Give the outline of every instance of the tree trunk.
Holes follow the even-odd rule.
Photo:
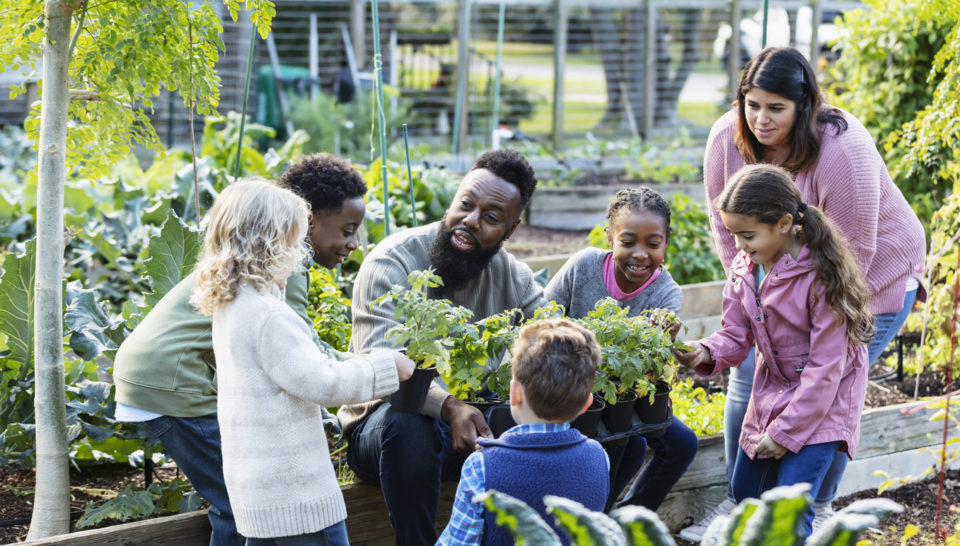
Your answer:
[[[698,9],[685,9],[679,39],[683,46],[681,61],[675,72],[670,71],[671,59],[665,41],[659,41],[657,50],[657,71],[658,75],[656,99],[656,127],[675,126],[680,122],[677,115],[678,99],[683,87],[699,60],[700,55],[698,40],[698,35],[702,18],[702,12]],[[662,16],[658,22],[658,33],[664,24]]]
[[[36,485],[34,506],[27,540],[39,539],[69,532],[69,476],[68,445],[66,436],[64,368],[62,346],[62,298],[64,230],[62,218],[66,136],[69,101],[68,76],[71,15],[75,7],[62,0],[45,0],[45,37],[42,48],[43,58],[43,74],[39,139],[37,215],[37,258],[35,288],[35,398],[36,430]]]
[[[589,11],[591,31],[596,49],[601,59],[605,77],[607,99],[605,112],[596,129],[603,129],[616,128],[622,118],[622,100],[621,87],[623,67],[623,54],[619,28],[615,19],[616,11],[606,7],[590,7]]]

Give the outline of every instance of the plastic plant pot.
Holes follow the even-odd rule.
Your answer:
[[[411,376],[408,380],[399,383],[399,389],[391,396],[390,400],[392,407],[398,411],[408,413],[419,413],[423,407],[430,385],[437,374],[436,366],[428,368],[416,368]]]
[[[609,432],[614,433],[626,432],[632,428],[632,423],[637,397],[635,391],[629,390],[621,394],[615,404],[607,404],[601,413],[602,422]]]
[[[488,423],[494,437],[498,438],[506,431],[517,424],[513,418],[510,410],[510,406],[509,402],[504,402],[496,405],[489,409],[488,413],[486,414]]]
[[[593,402],[587,411],[576,417],[570,425],[589,438],[593,438],[597,436],[603,410],[606,405],[603,399],[595,394],[593,396]]]
[[[656,424],[661,423],[666,420],[669,414],[669,394],[672,388],[668,383],[662,381],[658,381],[654,401],[650,404],[648,395],[637,399],[636,406],[636,410],[639,417],[642,422],[648,424]]]

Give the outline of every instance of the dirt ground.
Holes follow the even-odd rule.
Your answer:
[[[890,498],[906,506],[906,511],[883,523],[876,531],[863,536],[873,545],[899,545],[908,524],[920,527],[920,533],[906,542],[907,546],[937,544],[934,533],[934,522],[937,506],[937,480],[933,478],[885,492],[882,496]],[[0,544],[19,542],[25,540],[32,508],[34,481],[34,470],[11,465],[0,468]],[[71,473],[71,512],[75,521],[89,503],[101,499],[100,490],[120,491],[131,482],[143,484],[144,472],[125,465],[104,465],[99,467],[84,469],[83,473]],[[911,401],[915,382],[910,376],[901,383],[894,378],[882,383],[871,381],[867,395],[867,407],[877,407]],[[948,511],[951,506],[960,506],[960,472],[952,471],[947,474],[942,507],[943,527],[951,534],[960,514]],[[943,385],[939,379],[928,375],[921,380],[920,396],[942,395]],[[875,497],[874,491],[868,491],[839,499],[834,508],[840,508],[860,498]],[[726,386],[725,375],[703,384],[707,389],[715,392],[724,390]],[[171,479],[177,476],[176,468],[162,468],[157,470],[157,479]],[[873,373],[876,378],[892,371],[875,366]]]
[[[572,253],[588,246],[588,238],[589,230],[558,230],[533,227],[522,224],[513,235],[504,243],[504,247],[517,258],[523,258]]]

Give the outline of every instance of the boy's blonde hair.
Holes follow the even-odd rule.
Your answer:
[[[245,179],[231,184],[217,198],[210,213],[202,252],[196,267],[199,277],[190,299],[191,304],[202,314],[209,316],[220,306],[233,300],[242,282],[250,283],[259,292],[264,293],[274,284],[287,278],[307,258],[304,241],[309,219],[309,211],[306,202],[294,193],[262,179]]]
[[[579,414],[593,389],[596,371],[601,357],[600,347],[593,333],[568,319],[554,318],[529,323],[521,329],[512,349],[513,378],[523,386],[524,399],[538,418],[554,421],[571,421]]]

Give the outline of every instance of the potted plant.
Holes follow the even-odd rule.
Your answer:
[[[480,344],[483,348],[487,362],[498,362],[496,369],[490,371],[486,378],[486,388],[497,402],[485,412],[485,416],[495,437],[515,425],[510,409],[509,400],[510,381],[512,377],[512,371],[510,350],[518,334],[519,330],[516,325],[522,317],[522,312],[517,309],[513,309],[489,317],[480,322],[482,333]]]
[[[683,325],[675,313],[666,309],[644,310],[639,317],[646,325],[642,351],[643,361],[641,365],[643,372],[635,387],[638,396],[637,411],[642,421],[650,424],[663,422],[668,416],[670,387],[676,378],[677,368],[673,354],[674,349],[685,353],[692,348],[673,339]]]
[[[429,289],[442,286],[442,280],[430,269],[423,271],[413,271],[408,277],[409,288],[396,286],[376,300],[375,305],[391,302],[395,304],[394,317],[398,323],[387,331],[386,335],[396,347],[405,347],[406,354],[419,365],[410,379],[400,384],[400,388],[391,398],[391,402],[398,410],[415,413],[420,411],[431,381],[438,373],[445,376],[451,375],[450,352],[455,340],[465,331],[469,331],[471,312],[444,299],[431,299],[428,295]]]

